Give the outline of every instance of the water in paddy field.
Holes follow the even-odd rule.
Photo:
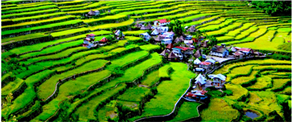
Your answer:
[[[246,116],[250,118],[253,119],[259,116],[259,115],[251,111],[246,111],[245,113],[245,117]]]

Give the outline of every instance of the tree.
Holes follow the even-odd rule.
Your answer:
[[[165,57],[168,58],[169,54],[167,53],[166,52]]]
[[[203,59],[202,55],[201,57],[200,55],[199,60],[202,61]]]
[[[159,43],[161,44],[159,45],[161,50],[164,50],[166,47],[167,46],[163,43]]]
[[[3,108],[7,108],[5,110],[7,111],[2,111],[2,114],[4,114],[4,119],[7,121],[12,121],[8,119],[11,117],[14,117],[11,119],[16,119],[14,115],[10,114],[11,110],[10,105],[12,104],[13,94],[14,93],[10,93],[6,96],[5,100],[7,101],[2,101],[3,104]]]
[[[70,121],[70,118],[68,112],[67,114],[67,110],[68,110],[70,106],[70,102],[67,100],[63,101],[60,105],[60,112],[59,116],[62,121]]]
[[[250,2],[254,5],[252,6],[255,7],[260,10],[262,10],[266,13],[270,15],[290,15],[291,9],[291,1],[280,1],[275,0],[271,1],[252,1]]]

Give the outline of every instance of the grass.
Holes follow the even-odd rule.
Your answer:
[[[75,18],[75,16],[72,16],[71,15],[67,16],[55,17],[54,18],[42,20],[34,21],[20,23],[11,25],[2,26],[1,29],[15,29],[22,28],[28,26],[32,26],[48,23],[52,23],[56,21],[65,20]]]
[[[243,98],[243,97],[247,97],[248,93],[248,90],[239,85],[227,84],[225,84],[227,90],[231,90],[233,93],[233,95],[231,96],[226,96],[226,97],[231,99],[234,100],[239,100]]]
[[[98,22],[106,20],[116,20],[120,19],[125,18],[128,16],[126,15],[122,15],[124,14],[119,15],[121,14],[117,14],[115,15],[102,17],[97,19],[86,19],[82,21],[85,23],[91,23]]]
[[[249,28],[255,24],[256,23],[244,23],[246,24],[242,24],[244,25],[240,28],[234,30],[227,33],[226,35],[230,36],[234,36],[234,37],[240,33],[241,32]]]
[[[34,34],[29,34],[15,37],[2,39],[1,44],[2,42],[2,46],[3,45],[19,42],[22,41],[35,39],[47,37],[49,36],[49,34],[41,33],[32,33]]]
[[[225,65],[225,66],[215,71],[214,74],[220,74],[218,73],[224,74],[228,73],[230,70],[238,66],[249,65],[275,65],[280,64],[278,65],[282,64],[289,65],[291,64],[291,61],[285,60],[268,59],[267,59],[262,59],[264,60],[251,60],[243,62],[239,62]]]
[[[148,31],[146,30],[139,30],[135,31],[124,31],[123,33],[124,35],[128,35],[133,36],[133,35],[138,36],[142,33],[144,33]]]
[[[134,23],[134,20],[133,19],[129,19],[129,20],[118,23],[111,23],[100,25],[95,26],[88,28],[93,31],[93,30],[102,29],[116,28],[126,26],[132,25],[130,24]]]
[[[178,10],[173,10],[168,12],[156,13],[149,14],[138,16],[134,16],[130,18],[148,18],[152,17],[150,18],[155,17],[166,15],[173,14],[184,11],[184,9],[176,9]]]
[[[213,36],[222,35],[228,33],[229,31],[239,27],[242,26],[242,23],[235,22],[234,24],[233,22],[233,24],[226,27],[220,29],[216,31],[207,32],[206,34],[209,36]]]
[[[14,22],[30,21],[36,19],[43,19],[48,18],[54,16],[58,16],[66,14],[67,13],[61,12],[54,12],[56,13],[51,13],[47,14],[34,16],[25,17],[15,18],[11,20]]]
[[[60,102],[66,99],[74,96],[78,94],[80,94],[92,85],[97,83],[111,74],[111,72],[107,70],[105,70],[98,72],[89,74],[84,76],[78,77],[77,76],[76,80],[71,80],[67,82],[66,82],[60,86],[58,96],[43,107],[43,111],[37,118],[41,120],[45,120],[49,118],[48,117],[52,116],[59,108],[58,106]],[[73,89],[75,90],[72,90]]]
[[[79,28],[75,29],[72,29],[64,31],[56,32],[50,34],[55,38],[55,37],[59,37],[72,34],[80,32],[89,31],[89,29],[87,28]]]
[[[65,26],[74,25],[79,23],[83,21],[80,20],[71,20],[67,21],[56,23],[49,24],[40,26],[26,28],[18,29],[13,30],[3,31],[1,35],[4,36],[2,35],[7,35],[20,33],[23,32],[32,31],[44,29],[50,29],[58,27],[61,28],[59,27]],[[64,16],[63,18],[65,18]]]
[[[12,110],[9,112],[7,108],[3,109],[2,110],[2,114],[4,113],[8,114],[9,113],[13,113],[23,108],[31,102],[33,101],[33,100],[36,96],[36,94],[34,90],[33,85],[49,75],[50,74],[54,72],[51,70],[45,70],[45,71],[38,73],[29,77],[25,80],[25,83],[29,86],[24,90],[25,91],[21,94],[14,100],[12,105],[8,107]]]
[[[197,14],[199,15],[195,15],[183,18],[177,20],[184,22],[189,22],[193,20],[194,19],[196,19],[202,17],[208,16],[211,14]],[[199,13],[199,11],[196,12]]]
[[[231,70],[229,74],[227,74],[227,78],[226,81],[230,81],[235,77],[237,76],[248,75],[251,73],[253,65],[252,67],[252,65],[249,65],[245,66],[237,67]]]
[[[217,25],[225,21],[227,19],[225,18],[219,18],[219,19],[212,21],[202,25],[198,26],[198,28],[199,28],[211,25]]]
[[[133,52],[120,57],[111,61],[111,63],[108,67],[107,65],[107,69],[111,70],[109,71],[114,71],[114,69],[118,67],[122,67],[128,65],[128,64],[136,62],[138,60],[147,56],[149,56],[149,53],[146,51],[135,51],[137,52]]]
[[[291,32],[291,28],[280,28],[276,30],[278,31],[276,32]]]
[[[154,96],[156,97],[152,99],[149,102],[145,103],[144,111],[141,116],[139,116],[129,119],[132,121],[139,118],[160,115],[165,115],[171,112],[175,103],[185,91],[188,88],[190,79],[195,77],[196,75],[189,71],[183,69],[187,69],[187,65],[182,63],[175,63],[171,62],[170,65],[174,70],[174,71],[171,75],[171,80],[169,81],[164,81],[158,85],[157,89],[158,93]],[[171,90],[171,92],[168,91]],[[172,88],[174,89],[169,89]]]
[[[17,90],[17,89],[23,85],[24,85],[24,81],[22,79],[18,78],[17,78],[13,81],[11,81],[6,85],[3,87],[3,85],[1,89],[2,95],[8,95],[9,93],[13,93],[13,91]]]
[[[253,27],[249,28],[249,29],[245,31],[240,33],[240,35],[236,36],[235,39],[237,40],[244,39],[242,38],[246,37],[252,33],[258,30],[258,28],[256,27]]]
[[[1,115],[2,117],[8,115],[17,111],[23,108],[31,102],[36,96],[36,94],[34,90],[30,85],[23,93],[14,100],[12,105],[7,108],[7,107],[2,109],[1,111],[2,115]]]
[[[291,86],[289,86],[285,88],[281,91],[279,92],[278,93],[290,95],[291,93]]]
[[[160,78],[159,71],[160,70],[155,70],[157,71],[153,71],[146,76],[145,79],[144,78],[141,82],[141,84],[145,85],[149,87],[153,85],[158,82]]]
[[[182,121],[192,118],[200,116],[199,115],[199,111],[197,111],[197,107],[201,104],[200,103],[192,102],[184,102],[181,106],[178,111],[178,114],[171,120],[169,121],[175,121],[173,122]]]
[[[147,44],[148,45],[144,45],[140,46],[141,49],[147,51],[158,49],[161,47],[159,45]]]
[[[124,38],[130,42],[135,42],[144,40],[140,37],[131,36],[128,36]]]
[[[110,45],[111,46],[106,46],[99,48],[96,50],[91,50],[86,53],[81,53],[73,54],[71,57],[62,59],[60,60],[54,61],[50,61],[40,62],[34,65],[29,66],[29,70],[30,68],[33,72],[32,68],[33,69],[36,71],[38,71],[34,68],[41,67],[47,68],[49,67],[58,65],[63,64],[65,64],[81,58],[82,56],[91,54],[100,53],[111,50],[124,45],[127,42],[125,41],[126,42],[120,41],[118,43]]]
[[[133,87],[135,88],[130,88],[126,90],[123,94],[119,95],[117,99],[119,100],[126,101],[137,102],[141,102],[143,99],[145,97],[151,94],[151,93],[150,89],[149,89],[145,87]]]
[[[47,6],[33,7],[32,8],[18,9],[11,10],[2,12],[1,13],[5,15],[6,14],[15,13],[19,13],[33,11],[47,9],[51,8],[55,8],[58,6],[54,5],[47,5]]]
[[[275,30],[268,30],[268,32],[262,36],[254,40],[254,42],[245,43],[241,44],[237,44],[234,46],[243,47],[249,48],[262,50],[277,51],[282,51],[284,50],[279,50],[278,47],[279,45],[283,43],[284,42],[273,41],[275,42],[271,41],[273,38],[276,32]]]
[[[107,117],[109,117],[113,115],[118,116],[116,112],[115,114],[115,108],[107,105],[103,107],[96,112],[98,112],[97,119],[98,117],[98,121],[107,121],[108,120]]]
[[[198,30],[206,32],[208,31],[212,31],[217,30],[226,26],[234,22],[236,20],[234,19],[228,19],[222,23],[218,25],[212,25],[204,27],[199,28]]]
[[[256,90],[254,89],[260,90],[268,88],[272,86],[272,79],[270,77],[264,76],[262,77],[257,78],[257,79],[256,83],[251,86],[247,87],[247,89],[249,89]]]
[[[216,37],[217,41],[220,42],[230,41],[234,40],[234,37],[230,36],[219,36],[221,37]]]
[[[226,103],[223,99],[218,98],[214,98],[210,100],[209,107],[201,112],[201,115],[202,121],[232,121],[236,119],[241,114],[235,109],[234,109]]]
[[[114,55],[119,54],[129,50],[132,49],[137,48],[135,47],[127,48],[121,47],[123,48],[117,48],[105,53],[99,54],[95,54],[89,55],[85,57],[81,58],[77,60],[76,60],[75,64],[77,65],[81,65],[85,62],[91,60],[100,59],[104,59],[111,56],[115,56],[114,58],[117,58],[117,56]]]
[[[118,92],[126,88],[126,85],[122,84],[124,85],[118,86],[118,87],[111,90],[108,90],[106,91],[102,94],[98,96],[91,99],[91,100],[84,104],[76,110],[75,114],[78,114],[79,116],[79,120],[83,121],[86,120],[86,121],[89,120],[95,120],[97,119],[94,115],[97,107],[105,101],[111,96],[116,95],[114,94],[118,94]]]
[[[89,75],[80,76],[82,77],[77,77],[76,80],[71,80],[67,82],[66,82],[60,86],[58,96],[54,99],[63,99],[67,97],[72,96],[79,94],[83,91],[84,91],[92,85],[98,83],[105,78],[111,75],[111,71],[107,70],[103,70],[98,72],[87,74]],[[74,91],[70,90],[73,89],[74,89]]]
[[[194,15],[196,16],[195,17],[200,17],[198,16],[195,15],[198,14],[200,12],[198,11],[187,11],[189,12],[175,14],[175,15],[162,16],[157,18],[149,19],[142,20],[140,21],[147,22],[154,21],[155,20],[168,18],[169,19],[179,18],[190,15]],[[194,16],[191,16],[193,17],[194,17]]]
[[[236,84],[241,84],[239,85],[243,84],[247,84],[255,80],[256,79],[255,75],[259,72],[257,71],[252,71],[250,75],[248,76],[244,76],[235,78],[231,80],[231,83]]]
[[[58,58],[57,59],[63,56],[64,57],[69,55],[74,52],[80,51],[84,51],[89,49],[88,48],[80,46],[78,47],[70,48],[61,52],[59,52],[55,54],[40,56],[33,58],[27,59],[27,61],[24,61],[21,63],[26,65],[42,61],[43,60],[50,59],[54,59]]]
[[[41,99],[45,99],[51,95],[55,89],[55,86],[59,79],[63,79],[74,75],[82,73],[88,71],[95,70],[99,68],[100,68],[105,65],[108,61],[104,60],[96,60],[85,64],[75,69],[65,72],[61,74],[58,74],[53,76],[38,87],[37,92],[37,96]]]
[[[279,104],[283,104],[287,102],[289,101],[287,100],[289,100],[291,96],[280,94],[276,94],[277,100],[277,101]]]
[[[171,66],[168,64],[165,65],[159,69],[159,77],[168,78],[170,77],[169,70],[171,70]]]
[[[14,53],[19,54],[31,51],[40,50],[45,47],[49,45],[52,45],[61,43],[75,40],[80,39],[85,37],[83,36],[87,34],[81,35],[80,35],[68,38],[60,39],[47,42],[40,43],[32,45],[26,46],[15,48],[14,48],[11,50],[8,51]],[[104,35],[111,34],[111,32],[102,30],[103,31],[100,31],[90,32],[96,35]]]
[[[81,46],[83,42],[83,40],[76,40],[78,41],[67,42],[69,43],[64,43],[54,46],[47,48],[44,49],[38,52],[34,52],[26,54],[20,56],[20,58],[27,58],[36,56],[40,55],[44,55],[49,54],[63,50],[70,47],[75,47],[79,45],[81,48]],[[99,40],[103,38],[105,36],[99,36],[94,38],[97,40]]]
[[[282,118],[283,116],[282,110],[281,106],[278,105],[276,96],[274,92],[264,91],[254,91],[250,92],[255,94],[255,96],[253,99],[249,99],[249,103],[246,105],[248,105],[257,109],[261,111],[266,115],[270,115],[268,114],[274,111],[275,110]]]

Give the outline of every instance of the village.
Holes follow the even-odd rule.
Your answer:
[[[224,62],[233,60],[253,58],[254,57],[264,57],[267,55],[260,52],[256,52],[252,49],[248,48],[241,48],[232,46],[226,46],[225,44],[217,45],[217,40],[214,38],[200,32],[196,29],[196,25],[182,27],[181,22],[177,21],[173,24],[170,20],[166,19],[154,20],[152,25],[149,23],[139,22],[134,26],[141,30],[149,30],[148,32],[142,33],[139,36],[146,42],[156,44],[161,46],[162,52],[158,52],[162,56],[168,61],[181,62],[187,63],[191,71],[199,75],[194,79],[190,79],[193,81],[193,86],[190,92],[185,95],[184,99],[188,101],[201,102],[205,101],[209,97],[205,94],[208,92],[205,88],[212,87],[223,92],[221,89],[223,88],[226,80],[226,76],[219,74],[210,74],[216,69]],[[103,37],[100,41],[95,41],[94,34],[88,34],[84,40],[83,45],[84,47],[91,48],[107,45],[112,39],[107,39],[111,37]],[[121,30],[114,30],[114,39],[119,40],[125,39],[125,36]],[[99,15],[99,11],[91,11],[87,15],[91,16],[95,16]]]
[[[197,0],[193,1],[167,0],[131,0],[65,1],[39,0],[33,1],[11,0],[1,1],[2,19],[2,47],[1,52],[2,57],[1,120],[8,121],[97,121],[103,122],[124,121],[130,122],[169,121],[179,122],[194,121],[244,121],[291,121],[291,100],[291,29],[291,2],[275,0],[271,1],[239,1]]]

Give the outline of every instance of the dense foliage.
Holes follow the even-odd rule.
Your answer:
[[[255,7],[260,10],[264,10],[265,12],[266,13],[270,15],[289,15],[291,12],[291,1],[276,1],[278,0],[270,1],[260,1],[256,0],[258,1],[251,1],[252,6]]]

